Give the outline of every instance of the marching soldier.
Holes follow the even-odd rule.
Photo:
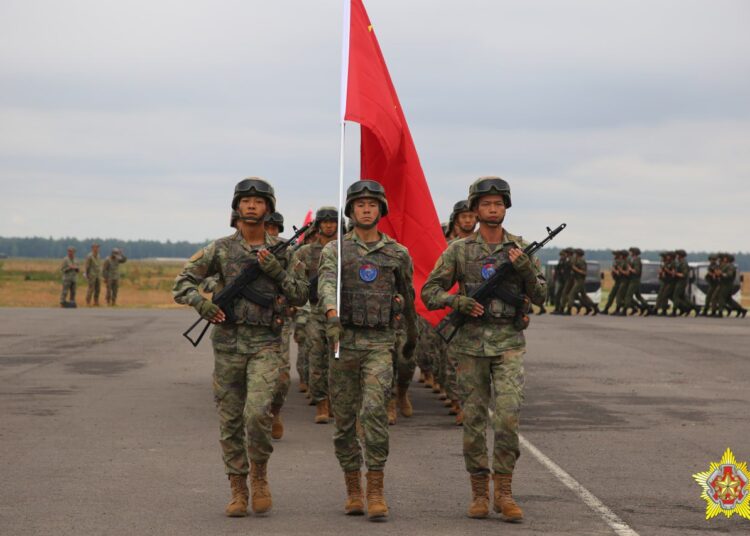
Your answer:
[[[215,359],[213,381],[214,395],[220,419],[220,441],[225,468],[232,492],[232,498],[225,511],[229,517],[246,517],[249,491],[247,486],[248,458],[250,465],[253,513],[262,513],[271,510],[272,499],[267,480],[267,463],[272,451],[272,401],[279,388],[284,361],[282,355],[281,326],[286,319],[287,305],[300,306],[308,299],[308,285],[301,263],[289,264],[286,255],[278,258],[267,249],[279,241],[265,232],[264,223],[266,215],[274,211],[276,200],[272,186],[264,180],[254,177],[242,180],[235,186],[230,224],[238,230],[234,234],[217,240],[200,250],[191,258],[175,281],[173,295],[176,302],[193,306],[201,316],[215,324],[211,336]],[[254,292],[273,298],[269,307],[258,304],[243,296],[232,305],[232,313],[236,321],[228,324],[226,313],[199,293],[199,286],[205,278],[218,275],[218,291],[231,284],[248,264],[257,260],[264,274],[247,286]]]
[[[387,517],[388,509],[383,493],[384,469],[389,449],[387,407],[393,381],[392,350],[396,342],[395,328],[405,327],[406,337],[403,351],[405,359],[413,359],[417,336],[416,316],[412,283],[413,266],[407,250],[388,236],[379,232],[376,226],[380,218],[388,213],[388,206],[383,186],[372,180],[359,180],[347,189],[345,214],[353,222],[354,230],[342,236],[341,303],[336,306],[338,241],[329,242],[322,250],[319,272],[319,291],[321,304],[327,318],[326,333],[330,346],[340,346],[340,358],[331,360],[329,376],[331,401],[335,420],[334,445],[336,456],[344,472],[347,491],[345,514],[363,514],[364,508],[360,479],[363,449],[357,437],[356,424],[358,417],[363,431],[364,460],[367,468],[367,514],[370,519]]]
[[[75,254],[76,248],[70,245],[67,249],[67,255],[63,260],[60,267],[62,275],[62,289],[60,299],[60,306],[67,307],[75,308],[76,304],[75,297],[76,299],[77,276],[80,270],[75,258]]]
[[[641,315],[645,313],[649,314],[649,308],[648,304],[641,294],[640,289],[642,274],[642,261],[640,257],[642,251],[637,247],[631,247],[629,250],[630,255],[629,268],[630,274],[629,287],[626,293],[626,297],[624,306],[626,313],[630,309],[639,309]]]
[[[673,295],[675,286],[674,267],[674,252],[668,251],[661,253],[662,261],[659,273],[660,285],[656,303],[656,307],[657,315],[662,316],[666,316],[669,305],[669,300]]]
[[[506,231],[503,226],[506,210],[511,207],[510,187],[506,181],[498,177],[481,177],[470,186],[468,199],[470,207],[478,213],[479,230],[468,237],[451,243],[438,260],[422,290],[422,299],[429,309],[453,308],[470,318],[460,329],[450,345],[458,360],[458,381],[464,415],[463,428],[463,450],[466,468],[470,475],[472,499],[467,515],[474,518],[488,517],[489,509],[489,464],[485,433],[490,417],[489,410],[493,405],[494,454],[491,466],[494,480],[494,508],[509,521],[520,521],[524,515],[513,499],[511,488],[512,477],[519,451],[518,426],[524,385],[523,362],[525,351],[524,329],[529,321],[525,310],[496,296],[486,307],[467,295],[492,275],[500,263],[511,262],[516,271],[502,283],[502,288],[510,296],[536,304],[544,302],[547,286],[538,261],[521,251],[527,245],[521,238]],[[457,282],[459,286],[458,295],[448,292]]]
[[[718,302],[717,292],[720,287],[720,270],[718,256],[717,254],[711,254],[708,256],[709,264],[705,278],[708,285],[704,307],[701,313],[701,316],[708,316],[708,315],[712,309],[716,309]]]
[[[312,401],[316,407],[314,422],[318,424],[328,424],[331,414],[329,396],[329,369],[330,349],[326,343],[325,334],[326,319],[324,310],[318,294],[319,263],[324,246],[330,242],[336,239],[340,220],[336,207],[325,206],[317,209],[314,226],[317,232],[317,238],[312,242],[301,247],[296,253],[296,258],[303,264],[306,276],[310,284],[310,313],[307,320],[305,336],[307,344],[309,379],[308,388],[310,392]]]
[[[718,316],[722,315],[725,308],[729,310],[728,316],[734,310],[737,317],[745,317],[748,311],[732,298],[732,291],[734,287],[737,267],[734,264],[734,255],[727,253],[722,255],[720,268],[721,272],[720,281],[720,290],[718,308],[717,306]]]
[[[556,304],[555,309],[552,314],[562,315],[565,311],[565,303],[569,294],[573,284],[573,280],[571,267],[574,248],[564,248],[561,253],[565,254],[564,259],[564,263],[562,258],[556,269],[556,274],[559,278],[560,283],[555,298]]]
[[[673,305],[672,316],[676,316],[679,310],[679,315],[689,315],[694,309],[693,305],[688,301],[686,293],[689,274],[689,267],[686,258],[687,253],[682,249],[674,251],[676,258],[673,271],[675,282],[672,299]]]
[[[614,302],[622,285],[623,275],[622,255],[622,251],[618,250],[612,250],[613,257],[613,261],[611,270],[611,274],[614,282],[612,287],[610,290],[608,298],[604,308],[601,312],[606,315],[609,314],[609,309]]]
[[[448,225],[448,233],[445,235],[448,241],[458,238],[464,238],[472,233],[476,226],[477,221],[475,212],[471,211],[466,200],[461,200],[454,204]]]

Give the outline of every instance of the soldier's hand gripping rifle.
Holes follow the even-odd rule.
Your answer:
[[[474,290],[469,296],[484,306],[495,296],[514,305],[517,309],[524,305],[523,298],[516,296],[500,287],[502,282],[514,268],[510,261],[503,263],[496,267],[495,273]],[[449,343],[463,324],[468,320],[469,316],[455,310],[445,317],[436,327],[436,331],[445,342]],[[567,226],[563,223],[553,230],[547,227],[547,237],[540,242],[534,241],[522,251],[528,255],[533,255],[542,248]]]
[[[223,323],[236,323],[232,305],[236,299],[243,297],[263,307],[268,308],[272,306],[274,297],[260,293],[252,289],[249,285],[264,273],[256,258],[248,263],[237,278],[212,297],[212,303],[219,307],[225,314],[225,319]],[[182,334],[195,348],[199,344],[211,323],[209,320],[200,317]],[[293,245],[295,240],[309,229],[314,224],[311,222],[299,229],[294,226],[295,234],[288,240],[279,242],[267,249],[275,256],[282,254],[289,246]],[[198,337],[194,340],[190,337],[190,333],[205,319],[206,323]]]

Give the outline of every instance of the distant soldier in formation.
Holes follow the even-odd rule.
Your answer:
[[[70,245],[67,249],[67,255],[62,261],[60,268],[62,275],[62,289],[60,299],[60,305],[63,307],[76,307],[76,298],[77,276],[80,270],[75,258],[75,254],[76,248]]]
[[[360,471],[363,459],[363,449],[357,434],[357,420],[361,425],[364,448],[364,461],[367,468],[367,514],[370,519],[387,517],[388,509],[383,492],[384,470],[389,450],[387,406],[393,380],[393,349],[396,342],[395,328],[401,325],[405,327],[406,337],[403,352],[406,359],[413,359],[417,338],[416,314],[414,308],[413,271],[412,262],[407,250],[391,238],[377,230],[377,222],[388,213],[388,206],[383,186],[374,180],[360,180],[348,187],[344,213],[354,223],[354,230],[341,238],[341,303],[337,307],[338,240],[326,244],[321,255],[319,271],[319,298],[326,315],[326,336],[333,349],[340,347],[339,358],[330,361],[329,382],[331,401],[335,418],[334,447],[337,458],[345,474],[347,498],[344,510],[346,514],[362,514],[364,510]]]
[[[286,311],[286,317],[283,325],[281,334],[282,342],[282,355],[284,363],[280,370],[280,382],[274,396],[271,407],[271,411],[273,418],[271,434],[272,439],[280,440],[283,436],[284,430],[283,422],[280,415],[288,393],[291,381],[290,371],[291,367],[290,362],[290,342],[292,330],[292,320],[295,310],[293,307],[288,307]],[[264,226],[267,233],[274,238],[279,238],[280,233],[284,232],[284,218],[282,214],[278,212],[273,212],[266,220]]]
[[[448,230],[446,237],[448,241],[458,238],[464,238],[474,232],[477,221],[476,213],[470,210],[467,200],[462,200],[455,203],[447,226]]]
[[[686,260],[687,252],[681,248],[675,251],[675,259],[673,272],[675,279],[675,283],[672,297],[673,307],[671,315],[676,316],[677,314],[684,315],[688,315],[694,310],[693,306],[687,298],[687,288],[689,276],[689,267]]]
[[[669,308],[669,300],[673,297],[675,285],[674,266],[674,252],[668,251],[661,254],[662,259],[659,272],[659,276],[660,284],[656,304],[656,314],[662,316],[666,316]]]
[[[119,289],[120,273],[119,266],[127,261],[127,259],[120,248],[114,248],[109,256],[104,261],[102,265],[102,273],[106,286],[106,300],[108,305],[112,306],[116,305]]]
[[[613,280],[613,285],[610,290],[606,304],[601,312],[606,315],[609,314],[609,310],[615,301],[618,294],[623,283],[624,271],[624,267],[621,250],[612,250],[613,257],[613,261],[611,269],[611,273]]]
[[[574,256],[571,265],[573,284],[566,298],[564,309],[564,314],[568,315],[572,314],[571,311],[577,300],[583,308],[585,308],[586,314],[593,313],[594,316],[599,313],[598,305],[594,304],[585,291],[585,284],[587,272],[587,264],[585,260],[585,251],[579,247],[574,250]]]
[[[726,253],[721,256],[719,290],[719,299],[715,316],[722,316],[724,309],[728,310],[730,316],[733,310],[737,317],[745,317],[748,311],[734,300],[732,296],[736,277],[736,267],[734,264],[735,259],[732,254]]]
[[[282,355],[281,325],[287,320],[286,306],[302,306],[308,299],[308,285],[302,264],[290,261],[288,253],[277,257],[268,250],[279,241],[265,232],[264,219],[275,210],[276,199],[273,187],[263,179],[252,177],[241,181],[236,185],[232,201],[231,225],[238,230],[234,234],[214,241],[193,255],[173,284],[173,295],[176,302],[194,307],[200,315],[215,324],[211,336],[214,353],[213,390],[220,421],[220,441],[225,468],[233,496],[224,513],[231,517],[246,517],[249,495],[246,476],[250,473],[253,513],[266,513],[272,508],[272,498],[268,483],[267,463],[273,450],[271,406],[279,388],[284,361]],[[235,280],[249,263],[257,261],[264,274],[248,285],[255,293],[273,297],[270,305],[258,304],[244,296],[238,298],[232,306],[233,323],[227,322],[227,313],[199,293],[199,286],[205,278],[219,275],[219,292]]]
[[[632,309],[633,313],[637,308],[643,316],[643,313],[647,315],[651,312],[648,304],[641,294],[640,290],[642,274],[642,262],[640,256],[642,251],[637,247],[633,247],[629,248],[630,258],[628,267],[629,271],[629,279],[624,306],[626,313]]]
[[[84,267],[84,276],[87,282],[86,304],[90,306],[93,302],[94,306],[99,306],[99,300],[101,284],[102,270],[102,261],[99,255],[100,246],[96,243],[91,245],[91,252],[86,256]]]
[[[701,316],[708,316],[712,310],[716,310],[718,305],[718,292],[720,287],[721,269],[720,271],[719,254],[710,254],[708,257],[709,263],[706,274],[705,279],[708,286],[706,293],[704,308],[701,312]]]
[[[338,208],[324,205],[317,210],[314,223],[318,238],[298,249],[295,256],[304,266],[306,276],[310,283],[310,312],[307,319],[305,335],[308,364],[308,387],[312,402],[316,405],[315,423],[326,424],[330,422],[331,416],[329,382],[329,364],[331,352],[325,336],[326,322],[324,304],[320,302],[318,291],[320,259],[325,245],[337,238],[340,221]]]

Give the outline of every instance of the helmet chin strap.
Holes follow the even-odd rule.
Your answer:
[[[355,227],[365,230],[369,230],[377,226],[377,225],[380,220],[380,216],[378,216],[373,223],[365,225],[360,223],[356,219],[352,218]]]
[[[497,227],[501,226],[504,220],[504,218],[502,218],[497,221],[492,220],[492,221],[479,218],[478,219],[479,223],[484,224],[490,227]]]

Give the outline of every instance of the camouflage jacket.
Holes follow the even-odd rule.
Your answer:
[[[318,276],[319,263],[323,248],[323,245],[317,240],[309,244],[305,244],[295,252],[296,259],[304,265],[305,276],[312,284],[312,280]],[[311,314],[324,314],[325,312],[322,307],[316,289],[310,288],[310,307],[309,309]]]
[[[504,243],[493,246],[484,241],[480,233],[476,232],[465,239],[452,243],[440,257],[424,285],[420,296],[428,308],[432,310],[451,306],[455,298],[449,291],[455,283],[459,283],[459,294],[465,295],[492,273],[493,267],[507,261],[507,251],[513,247],[524,248],[528,245],[519,237],[504,230]],[[451,349],[461,353],[477,356],[496,356],[509,349],[525,346],[525,338],[522,330],[518,330],[509,320],[515,315],[515,308],[495,297],[485,308],[485,315],[478,319],[470,318],[460,329],[451,343]],[[544,302],[547,292],[547,284],[538,259],[531,258],[531,273],[526,275],[513,271],[504,283],[510,292],[526,294],[532,303],[539,305]]]
[[[62,274],[62,278],[63,282],[71,282],[76,281],[77,275],[79,268],[74,258],[71,260],[67,255],[63,260],[61,264],[60,270]]]
[[[642,262],[639,256],[631,259],[630,264],[631,268],[632,268],[630,277],[632,281],[633,280],[639,281],[642,276]]]
[[[370,246],[361,241],[355,231],[344,234],[342,247],[344,254],[342,273],[342,305],[336,307],[338,243],[334,240],[324,246],[319,264],[319,295],[322,311],[337,310],[344,324],[344,331],[340,343],[340,347],[356,349],[392,348],[395,342],[395,329],[402,321],[408,338],[416,343],[417,336],[416,313],[414,307],[413,272],[412,262],[407,249],[387,235],[380,233],[380,241]],[[356,290],[357,296],[368,295],[367,285],[373,283],[372,299],[354,299],[347,301],[347,297],[354,289],[347,287],[347,279],[360,278],[363,282]],[[393,323],[389,326],[367,327],[368,322],[373,315],[389,316]],[[363,314],[364,325],[356,326],[346,322],[344,316],[357,316]],[[392,276],[391,296],[384,296],[382,289],[388,286],[388,280]],[[346,273],[354,269],[357,273]],[[397,310],[396,303],[403,311]],[[386,298],[388,303],[381,303]]]
[[[101,258],[97,254],[96,257],[93,253],[89,253],[85,259],[84,270],[84,277],[89,280],[94,280],[99,279],[102,275],[102,262]]]
[[[122,254],[114,256],[110,255],[103,261],[102,268],[102,276],[106,281],[120,280],[120,274],[119,265],[125,263],[128,259]]]
[[[676,277],[676,281],[682,283],[687,283],[688,275],[689,271],[689,267],[688,263],[684,260],[676,260],[673,267],[674,271],[678,274],[682,274],[684,277]]]
[[[574,280],[577,281],[585,280],[586,277],[587,265],[585,258],[579,257],[573,261],[572,265],[579,270],[583,270],[583,274],[576,271],[571,270],[572,275]]]
[[[733,287],[736,276],[736,267],[733,263],[729,262],[720,267],[721,269],[721,278],[720,283],[723,288],[729,288]]]

